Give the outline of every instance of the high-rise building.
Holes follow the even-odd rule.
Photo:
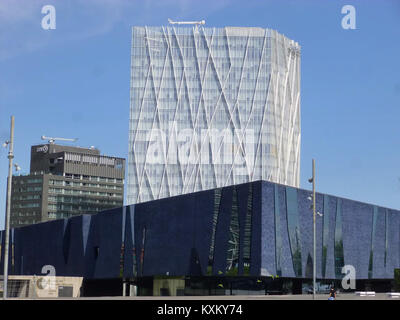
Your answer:
[[[85,148],[60,145],[51,143],[42,145],[36,145],[31,147],[30,175],[13,176],[11,200],[11,216],[10,223],[12,227],[17,227],[55,219],[68,218],[72,216],[89,213],[94,213],[123,205],[124,185],[125,159],[100,155],[100,150],[93,148]]]
[[[300,48],[298,43],[271,29],[233,27],[213,28],[195,27],[133,27],[131,54],[131,94],[127,198],[129,204],[262,179],[299,188],[300,162]]]

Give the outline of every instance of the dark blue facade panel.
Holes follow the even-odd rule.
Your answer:
[[[328,216],[326,220],[327,226],[326,225],[328,236],[327,235],[326,251],[326,256],[325,277],[323,278],[330,279],[335,279],[335,256],[334,252],[335,230],[336,223],[337,201],[337,197],[329,196],[326,198],[327,204],[325,207],[327,210],[327,212],[323,211],[323,214]],[[322,265],[321,268],[322,270]]]
[[[298,200],[299,226],[301,235],[302,263],[302,276],[308,278],[312,278],[313,256],[313,225],[312,192],[304,190],[298,190]],[[316,250],[317,276],[322,277],[320,265],[321,266],[322,261],[323,225],[323,217],[316,215]],[[316,212],[323,214],[323,195],[320,194],[316,194]]]
[[[52,224],[42,223],[34,226],[30,226],[23,229],[13,229],[14,236],[9,239],[14,242],[14,252],[10,250],[9,254],[14,256],[13,262],[9,261],[9,274],[41,274],[42,268],[47,265],[55,267],[56,274],[63,274],[64,270],[64,266],[62,252],[63,221],[61,220]]]
[[[316,196],[316,256],[317,254],[316,260],[316,264],[317,268],[316,269],[318,278],[322,278],[322,271],[321,264],[322,266],[323,248],[323,223],[324,219],[323,215],[324,209],[324,195],[322,194],[317,193]],[[304,198],[303,201],[305,201]],[[309,265],[308,268],[310,267]]]
[[[261,208],[262,213],[261,220],[261,275],[277,275],[275,256],[276,245],[275,232],[275,222],[274,199],[274,185],[270,183],[262,181]]]
[[[124,245],[124,249],[123,272],[123,278],[132,278],[136,275],[136,271],[134,263],[135,256],[136,252],[134,249],[134,222],[135,206],[125,206],[125,224]]]
[[[245,236],[245,229],[246,219],[248,219],[249,207],[248,209],[249,201],[249,197],[251,194],[251,190],[252,186],[251,184],[250,188],[248,184],[243,184],[236,186],[238,205],[239,227],[239,249],[238,270],[238,274],[243,276],[244,272],[244,256],[245,244],[244,240]]]
[[[370,254],[373,216],[373,206],[366,204],[345,199],[342,199],[342,219],[343,237],[344,259],[345,265],[350,265],[354,266],[358,278],[368,279],[368,270]]]
[[[304,190],[302,190],[298,192],[297,198],[298,202],[299,225],[299,229],[301,236],[301,251],[302,269],[302,273],[303,277],[306,276],[307,266],[307,262],[309,257],[313,257],[313,219],[312,200],[307,198],[312,197],[312,192]]]
[[[262,188],[261,181],[253,182],[252,204],[253,202],[252,210],[251,233],[251,248],[250,271],[250,275],[257,276],[261,275],[261,214],[262,216],[261,208],[261,204]]]
[[[399,234],[400,230],[399,213],[393,210],[388,210],[388,238],[387,251],[386,270],[386,274],[387,278],[394,278],[394,269],[399,268],[400,262],[400,241]]]
[[[67,248],[66,255],[67,256],[66,273],[71,276],[79,276],[83,275],[85,271],[84,260],[83,233],[83,228],[87,226],[88,220],[87,222],[86,218],[84,222],[84,216],[77,216],[69,219],[66,227],[64,240],[64,244]],[[35,238],[35,235],[32,236]]]
[[[44,265],[53,265],[58,276],[82,276],[88,278],[111,278],[162,275],[207,275],[211,270],[214,275],[221,275],[227,272],[229,260],[229,274],[269,275],[273,276],[310,278],[312,271],[313,247],[313,224],[310,191],[294,189],[272,183],[259,181],[253,183],[222,188],[219,202],[219,191],[209,190],[110,210],[94,215],[86,215],[13,229],[10,236],[9,274],[40,275]],[[322,215],[316,216],[317,278],[333,279],[342,277],[341,268],[344,264],[355,266],[357,279],[392,279],[394,269],[400,267],[400,212],[354,201],[317,193],[316,208]],[[0,271],[3,271],[4,248],[4,232],[0,232],[1,240]],[[214,218],[217,218],[213,257],[211,248]],[[238,242],[238,248],[228,242],[232,239]]]
[[[229,229],[231,218],[232,209],[233,189],[232,187],[222,188],[221,198],[220,209],[218,216],[218,220],[216,228],[214,260],[213,267],[213,274],[216,275],[221,274],[225,274],[227,266],[227,258],[228,248],[229,234],[230,230]]]
[[[95,265],[91,275],[88,274],[87,277],[100,278],[117,278],[122,276],[121,254],[122,250],[122,208],[119,208],[97,214],[92,216],[90,223],[91,231],[96,230],[97,236],[92,238],[92,241],[87,241],[85,248],[85,254],[86,264]]]
[[[137,269],[137,276],[143,276],[143,267],[146,236],[146,228],[149,228],[149,223],[146,222],[152,219],[152,213],[151,209],[155,209],[158,210],[157,203],[153,203],[145,204],[138,204],[135,206],[134,227],[134,243],[135,247],[134,249],[136,253],[134,263]],[[159,212],[159,222],[162,223],[163,215]],[[161,259],[159,263],[163,263]],[[178,228],[178,226],[175,227]]]
[[[47,223],[38,224],[41,226],[41,230],[37,230],[38,233],[42,234],[38,247],[44,249],[42,252],[42,259],[40,260],[38,259],[39,264],[37,266],[40,270],[36,269],[38,274],[41,274],[41,270],[45,264],[47,265],[54,266],[56,275],[59,274],[64,274],[65,270],[64,260],[62,253],[62,245],[64,224],[64,220],[59,220],[51,225]],[[44,247],[48,247],[45,250]]]
[[[83,246],[85,266],[84,273],[85,277],[91,279],[95,278],[95,275],[97,263],[97,258],[100,252],[101,233],[99,229],[99,224],[95,222],[99,219],[96,219],[94,215],[90,220],[90,224],[86,224],[86,228],[89,227],[87,237],[86,241],[84,240],[86,237],[83,236]]]
[[[194,264],[198,266],[195,271],[205,274],[208,262],[208,256],[211,234],[213,199],[213,190],[205,193],[192,194],[175,198],[164,199],[135,206],[135,228],[136,260],[139,276],[154,275],[189,275]]]
[[[386,276],[384,258],[385,260],[385,221],[386,209],[382,208],[377,208],[377,216],[375,228],[375,233],[374,240],[372,244],[373,253],[372,260],[372,278],[385,278]]]
[[[28,226],[23,228],[17,229],[17,234],[21,234],[21,237],[17,236],[16,241],[20,240],[21,242],[18,246],[17,244],[18,249],[17,249],[20,256],[20,269],[22,275],[26,274],[27,275],[40,274],[37,269],[35,265],[36,261],[36,242],[35,238],[37,237],[37,232],[38,230],[36,226]],[[42,265],[45,263],[41,263]]]
[[[202,274],[206,275],[208,263],[210,246],[211,244],[212,222],[214,203],[214,192],[207,191],[209,192],[203,192],[196,194],[195,198],[195,202],[194,231],[194,246],[193,246],[196,250],[196,255],[198,256]],[[189,274],[193,274],[190,271]]]
[[[291,250],[289,237],[287,216],[286,197],[286,187],[279,185],[276,189],[278,193],[279,217],[279,222],[281,241],[281,257],[280,261],[281,269],[281,275],[279,276],[286,277],[295,277],[293,265],[292,254]]]

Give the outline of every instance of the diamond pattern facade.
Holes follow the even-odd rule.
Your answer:
[[[217,28],[194,27],[132,27],[131,68],[131,92],[127,200],[130,204],[262,179],[295,187],[299,187],[300,153],[300,48],[297,43],[270,29],[233,27]]]

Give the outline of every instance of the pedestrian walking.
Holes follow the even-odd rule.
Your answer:
[[[328,300],[335,300],[336,298],[336,291],[334,287],[335,286],[331,286],[330,293],[329,291],[329,296]]]

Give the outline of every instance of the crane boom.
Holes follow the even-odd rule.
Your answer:
[[[74,142],[78,140],[78,138],[72,138],[74,139],[67,138],[51,137],[41,136],[41,139],[44,140],[48,140],[49,143],[53,144],[56,140],[63,141],[67,141]]]

